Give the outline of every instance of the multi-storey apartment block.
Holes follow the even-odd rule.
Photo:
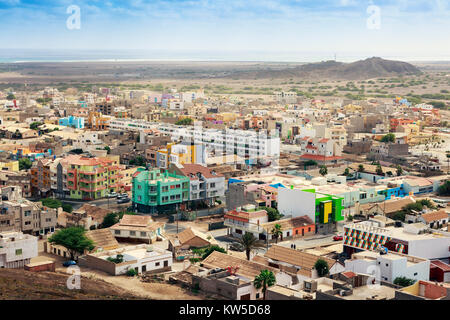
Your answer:
[[[198,164],[187,164],[178,166],[172,165],[169,170],[174,171],[190,179],[189,200],[192,203],[203,201],[209,205],[213,205],[216,198],[225,196],[225,177],[206,167]]]
[[[245,159],[253,159],[269,157],[279,157],[280,151],[280,139],[276,131],[270,133],[228,129],[224,130],[212,129],[206,129],[201,126],[180,126],[163,123],[155,123],[132,119],[114,119],[109,122],[109,128],[115,130],[126,130],[139,131],[149,129],[156,129],[162,134],[169,135],[173,141],[193,142],[195,144],[203,144],[207,147],[207,152],[217,155],[228,154],[236,154]]]
[[[86,157],[82,156],[77,159],[72,160],[68,165],[67,170],[67,178],[68,188],[70,191],[70,198],[84,200],[93,200],[103,198],[109,193],[116,192],[120,184],[121,175],[119,165],[114,161],[108,158],[98,157]]]
[[[58,209],[47,208],[36,202],[32,202],[21,197],[21,192],[20,187],[6,187],[2,189],[2,200],[0,203],[0,231],[20,231],[24,233],[35,235],[41,235],[54,232],[57,222]]]
[[[169,171],[164,171],[157,169],[150,171],[140,168],[139,168],[133,177],[132,188],[132,200],[134,209],[144,213],[174,212],[183,207],[182,203],[189,200],[189,185],[190,181],[187,177],[173,173],[169,173]]]

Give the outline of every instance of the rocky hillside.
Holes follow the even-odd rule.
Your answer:
[[[97,300],[138,299],[138,298],[120,288],[106,282],[82,277],[80,290],[69,290],[66,286],[66,282],[69,276],[65,274],[49,272],[32,272],[21,269],[0,269],[0,300],[76,300],[80,299],[85,300]]]

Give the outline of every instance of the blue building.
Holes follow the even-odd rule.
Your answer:
[[[85,125],[84,124],[84,118],[80,117],[68,116],[70,117],[67,117],[59,119],[59,125],[63,126],[74,127],[78,129],[83,129]]]

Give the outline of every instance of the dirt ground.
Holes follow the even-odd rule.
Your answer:
[[[200,294],[189,291],[178,286],[166,283],[146,283],[141,281],[139,277],[113,276],[101,271],[88,268],[80,267],[81,275],[90,280],[100,280],[110,284],[115,287],[116,287],[125,295],[129,295],[144,299],[165,300],[203,300],[208,298]],[[47,261],[55,261],[56,265],[56,271],[62,274],[66,274],[67,268],[61,264],[66,260],[61,257],[43,252],[39,252],[39,256],[32,259],[32,263]],[[183,267],[176,264],[173,267],[173,271],[180,271]],[[83,278],[81,281],[81,286],[83,289]]]

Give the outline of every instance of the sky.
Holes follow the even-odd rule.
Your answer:
[[[132,57],[146,57],[144,52],[153,52],[152,58],[167,56],[193,58],[209,57],[213,58],[239,57],[243,60],[300,60],[315,57],[319,59],[333,59],[335,54],[339,60],[350,60],[365,57],[377,56],[410,60],[450,60],[450,0],[130,0],[106,0],[51,0],[47,1],[23,0],[0,0],[0,52],[18,52],[4,49],[27,49],[60,52],[101,51],[116,52],[142,52]],[[80,9],[80,29],[67,28],[67,21],[71,14],[66,11],[72,4]]]

